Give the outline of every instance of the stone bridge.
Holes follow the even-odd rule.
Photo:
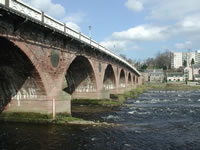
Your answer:
[[[100,99],[109,98],[110,93],[121,93],[127,90],[134,88],[139,84],[141,84],[140,73],[132,66],[127,62],[102,46],[93,40],[82,34],[69,28],[64,24],[52,18],[41,11],[37,10],[18,0],[0,0],[0,80],[0,112],[37,112],[47,114],[51,114],[56,107],[56,113],[71,113],[71,99]]]

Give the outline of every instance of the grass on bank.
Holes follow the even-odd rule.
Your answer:
[[[140,85],[142,86],[138,86],[137,88],[130,91],[128,91],[123,94],[126,99],[129,98],[137,98],[137,96],[143,93],[149,89],[149,87],[145,85]]]
[[[195,90],[200,90],[200,86],[192,86],[185,84],[168,83],[161,83],[157,84],[155,83],[151,84],[153,83],[149,84],[151,83],[145,85],[149,88],[147,89],[156,90],[165,90],[169,91],[171,90],[178,91],[182,91],[180,90],[184,91]]]
[[[20,122],[27,123],[44,124],[53,124],[51,123],[58,124],[67,124],[68,122],[75,121],[81,121],[84,119],[72,117],[71,115],[65,114],[56,114],[56,117],[53,121],[52,116],[52,114],[47,115],[45,114],[36,113],[26,112],[7,112],[5,113],[1,113],[0,116],[0,121],[9,122]]]

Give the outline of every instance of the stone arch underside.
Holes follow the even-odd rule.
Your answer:
[[[79,93],[92,92],[96,92],[97,89],[96,80],[95,76],[94,71],[90,63],[86,57],[82,56],[77,56],[72,62],[69,67],[65,76],[66,80],[66,84],[64,89],[63,90],[68,93],[71,94],[76,93],[74,92]]]
[[[120,73],[119,84],[120,88],[125,88],[126,87],[125,82],[125,73],[123,69],[122,69]]]
[[[127,85],[130,86],[131,86],[131,76],[130,71],[128,74],[128,78]]]
[[[114,71],[111,65],[109,64],[106,69],[105,71],[103,83],[104,89],[107,89],[105,90],[110,89],[114,89],[116,86],[115,76]]]
[[[136,76],[136,82],[138,85],[138,76]]]
[[[133,75],[133,84],[135,84],[136,78],[135,80],[135,75]]]
[[[42,100],[44,95],[46,95],[46,93],[42,82],[39,74],[34,66],[30,60],[25,53],[11,42],[5,38],[0,37],[0,44],[1,42],[0,51],[0,113],[4,110],[8,103],[12,101],[13,100],[17,100],[17,103],[19,107],[20,105],[20,101],[23,100]]]

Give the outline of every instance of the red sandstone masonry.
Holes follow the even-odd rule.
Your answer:
[[[12,100],[5,110],[7,111],[30,112],[38,112],[52,114],[52,100],[55,99],[56,101],[56,112],[71,113],[71,100],[70,96],[62,96],[63,87],[63,83],[66,79],[65,78],[66,73],[71,63],[75,60],[77,56],[81,55],[87,58],[93,70],[95,78],[96,92],[88,92],[82,93],[74,92],[72,95],[73,98],[90,98],[94,99],[109,98],[109,93],[121,93],[132,87],[133,88],[137,83],[137,78],[134,73],[123,67],[113,63],[108,60],[100,60],[91,54],[89,57],[87,53],[82,52],[82,54],[73,53],[72,50],[79,50],[75,48],[69,48],[71,44],[68,40],[68,42],[59,37],[58,37],[55,42],[54,35],[45,33],[48,31],[41,29],[31,29],[34,27],[27,27],[22,30],[15,33],[11,29],[5,30],[8,26],[5,22],[4,26],[1,21],[0,22],[0,37],[6,38],[14,44],[20,51],[26,55],[33,65],[35,67],[36,73],[41,81],[38,81],[41,87],[44,87],[44,91],[43,95],[44,99],[39,101],[33,100],[21,100],[21,106],[17,105],[17,100]],[[108,93],[108,89],[105,92],[103,83],[105,74],[105,71],[109,64],[111,65],[114,73],[115,81],[115,88]],[[51,54],[52,50],[58,51],[59,55],[59,62],[57,67],[53,67],[51,63]],[[120,88],[120,76],[121,72],[124,72],[124,83],[126,88]],[[101,73],[99,70],[99,63],[101,63]],[[141,78],[138,79],[138,84],[141,84]],[[129,74],[130,74],[131,79],[128,80]]]

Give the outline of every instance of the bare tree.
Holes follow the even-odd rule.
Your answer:
[[[156,67],[155,66],[155,59],[153,58],[148,58],[146,61],[146,65],[150,68]]]
[[[155,63],[157,68],[161,68],[165,70],[169,68],[171,63],[171,56],[169,55],[171,55],[170,51],[166,50],[166,51],[162,53],[158,52],[158,53],[155,59]]]
[[[125,60],[127,60],[127,57],[123,54],[119,54],[119,56]]]

